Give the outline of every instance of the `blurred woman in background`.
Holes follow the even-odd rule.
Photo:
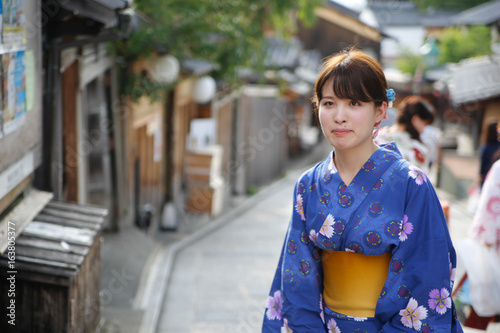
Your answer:
[[[395,142],[404,159],[416,166],[426,173],[429,171],[429,150],[422,141],[420,136],[426,126],[430,124],[434,121],[434,114],[430,106],[425,100],[418,96],[413,95],[404,98],[398,106],[398,110],[396,123],[389,127],[381,127],[376,136],[375,143],[380,144]]]

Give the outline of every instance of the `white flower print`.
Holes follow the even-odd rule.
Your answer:
[[[311,229],[310,232],[309,237],[311,241],[312,241],[314,245],[317,245],[318,235],[318,233],[313,229]]]
[[[288,321],[285,317],[283,320],[284,325],[283,323],[283,326],[281,328],[281,333],[293,333],[293,330],[292,329],[288,327]]]
[[[367,320],[369,318],[365,317],[353,317],[354,320],[358,322],[363,322]]]
[[[299,193],[296,198],[296,203],[297,201],[295,208],[298,214],[300,215],[301,219],[301,220],[305,221],[306,219],[304,214],[303,201],[302,197]]]
[[[333,216],[330,213],[326,218],[321,228],[319,233],[323,235],[328,238],[331,238],[333,235],[334,230],[333,229],[333,225],[335,224],[335,220]]]
[[[328,333],[341,333],[340,329],[337,326],[336,322],[333,318],[329,320],[327,325],[328,331]]]
[[[406,327],[416,329],[414,330],[419,331],[421,327],[423,319],[427,318],[427,314],[428,310],[423,306],[419,306],[417,301],[411,297],[405,309],[400,310],[399,314],[402,316],[401,320],[402,324]]]
[[[320,309],[320,316],[323,322],[324,324],[325,322],[324,315],[323,302],[323,298],[321,293],[320,295],[320,303],[319,301]]]

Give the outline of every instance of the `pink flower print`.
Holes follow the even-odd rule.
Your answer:
[[[328,333],[341,333],[340,329],[337,326],[336,322],[333,318],[329,320],[327,325],[328,331]]]
[[[422,171],[418,168],[414,166],[411,166],[409,167],[410,171],[408,172],[409,176],[415,179],[416,184],[420,186],[421,185],[425,182],[427,182],[427,178],[423,171]]]
[[[415,329],[415,330],[419,331],[421,327],[423,319],[427,318],[427,309],[423,306],[419,306],[417,301],[413,298],[410,298],[406,308],[399,311],[399,313],[402,318],[401,319],[402,324],[406,327]]]
[[[281,294],[280,290],[277,290],[274,294],[273,296],[268,296],[267,302],[266,305],[267,310],[266,315],[269,320],[273,320],[276,319],[281,320],[282,301]]]
[[[306,219],[304,214],[303,201],[302,197],[299,193],[296,198],[296,203],[297,201],[295,208],[298,214],[300,215],[301,219],[301,220],[305,221]]]
[[[318,238],[318,233],[313,229],[311,229],[309,236],[310,239],[316,246]]]
[[[288,321],[285,317],[283,320],[284,325],[283,323],[283,326],[281,328],[281,333],[293,333],[293,330],[292,329],[288,327]]]
[[[451,300],[449,291],[445,288],[440,289],[442,290],[434,289],[430,291],[429,295],[428,306],[432,309],[436,311],[437,313],[442,314],[446,313],[447,309],[451,309]]]
[[[335,224],[335,220],[333,216],[330,213],[326,218],[321,228],[319,233],[323,235],[328,238],[331,238],[333,235],[333,225]]]
[[[498,197],[494,197],[490,199],[487,204],[487,211],[491,214],[495,215],[499,215],[500,213],[500,198]]]
[[[399,238],[401,242],[405,241],[408,237],[408,235],[412,233],[413,229],[413,224],[410,222],[408,222],[408,216],[406,215],[404,215],[403,219],[400,224],[400,229]]]

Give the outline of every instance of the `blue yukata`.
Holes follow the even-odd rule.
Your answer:
[[[381,146],[367,161],[348,186],[339,177],[333,159],[334,151],[324,161],[311,168],[300,177],[295,186],[292,216],[277,269],[267,301],[262,332],[334,333],[373,332],[462,332],[451,296],[456,266],[456,254],[451,241],[442,207],[432,185],[423,172],[402,158],[394,142]],[[374,317],[354,317],[336,312],[326,307],[323,297],[323,277],[322,250],[354,252],[369,256],[374,256],[391,253],[387,277],[377,300]]]

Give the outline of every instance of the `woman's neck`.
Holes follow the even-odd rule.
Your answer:
[[[346,185],[349,185],[353,179],[372,154],[379,148],[376,144],[372,142],[370,146],[364,149],[353,150],[345,151],[340,150],[335,152],[334,159],[335,166],[340,177]]]

